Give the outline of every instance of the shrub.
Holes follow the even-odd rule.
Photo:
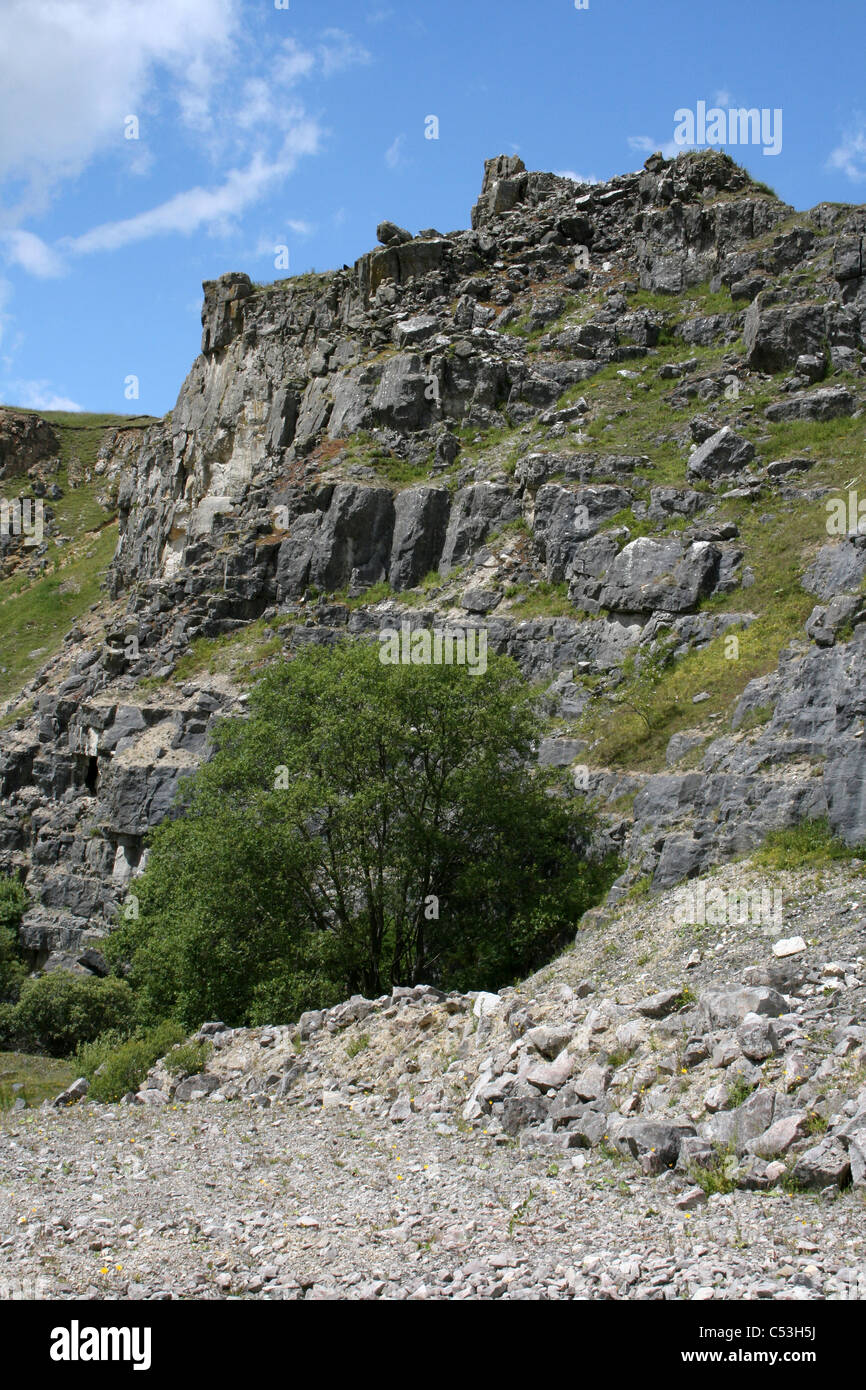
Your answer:
[[[126,982],[115,978],[80,977],[64,970],[24,981],[15,1011],[16,1021],[30,1050],[43,1050],[54,1056],[67,1056],[79,1044],[92,1041],[109,1029],[128,1034],[135,1024],[136,1008],[134,993]]]
[[[171,1076],[177,1079],[182,1079],[188,1076],[195,1075],[203,1071],[212,1050],[212,1045],[208,1042],[204,1041],[199,1043],[190,1043],[180,1046],[174,1047],[165,1058],[165,1067]]]
[[[13,1002],[1,1002],[0,1007],[0,1052],[13,1052],[26,1051],[28,1040],[19,1021],[17,1007]]]
[[[147,1031],[140,1031],[130,1038],[115,1030],[103,1033],[93,1042],[80,1045],[75,1054],[76,1067],[91,1083],[90,1095],[98,1101],[115,1102],[128,1092],[136,1090],[144,1080],[150,1068],[173,1047],[184,1039],[184,1030],[173,1021],[166,1021]]]
[[[0,875],[0,1000],[4,1003],[15,1003],[26,975],[26,968],[20,958],[18,935],[22,916],[27,904],[26,892],[18,880]]]

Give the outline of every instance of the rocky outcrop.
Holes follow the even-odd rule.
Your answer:
[[[198,639],[231,638],[259,619],[270,651],[377,635],[383,626],[459,620],[486,627],[491,650],[511,655],[531,679],[547,685],[547,708],[565,726],[546,740],[542,757],[568,765],[593,756],[573,724],[598,700],[616,699],[624,658],[671,636],[677,660],[755,622],[747,586],[754,582],[738,526],[721,510],[728,499],[756,506],[824,505],[820,489],[810,487],[811,451],[774,459],[748,399],[773,371],[791,370],[760,418],[765,431],[784,421],[859,420],[866,321],[862,210],[823,206],[797,216],[723,155],[692,152],[670,161],[654,155],[641,171],[590,186],[526,169],[516,156],[489,160],[470,229],[443,234],[379,224],[379,247],[342,270],[258,285],[238,271],[205,283],[201,351],[164,422],[109,435],[96,470],[117,496],[120,534],[105,601],[11,705],[0,738],[0,869],[25,876],[32,900],[24,931],[35,962],[81,960],[115,918],[145,857],[144,835],[170,811],[179,781],[206,756],[212,720],[243,707],[241,687],[215,675],[170,685],[179,660]],[[819,602],[777,668],[745,689],[728,730],[717,724],[676,733],[663,769],[652,775],[586,766],[586,790],[604,799],[633,798],[629,816],[611,813],[608,830],[630,865],[614,896],[645,875],[659,888],[753,846],[767,830],[821,814],[852,844],[865,831],[859,756],[863,663],[860,548],[852,536],[803,562],[804,584]],[[663,428],[635,443],[617,422],[649,393],[663,383]],[[672,338],[664,313],[633,298],[640,289],[685,298]],[[600,371],[618,390],[616,410],[593,385]],[[728,290],[733,297],[723,313],[700,301]]]
[[[0,407],[0,479],[6,479],[25,474],[34,465],[56,458],[59,452],[59,442],[55,431],[49,423],[36,414]]]

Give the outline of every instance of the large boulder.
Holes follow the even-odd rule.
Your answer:
[[[840,1141],[835,1138],[827,1138],[801,1155],[794,1166],[792,1174],[794,1181],[806,1187],[821,1189],[829,1187],[843,1188],[851,1181],[851,1163],[848,1154]]]
[[[467,559],[484,541],[491,532],[518,518],[521,513],[520,504],[505,485],[483,482],[461,489],[454,498],[442,554],[440,567],[444,575]]]
[[[676,539],[659,541],[641,537],[623,547],[607,570],[599,598],[601,607],[620,613],[685,612],[695,607],[700,598],[711,592],[718,574],[721,552],[713,543],[702,541],[686,545]]]
[[[305,513],[291,520],[288,535],[279,548],[276,575],[278,601],[300,594],[310,584],[328,592],[346,587],[354,575],[360,583],[374,584],[388,577],[395,517],[393,494],[389,489],[340,482],[332,489],[327,509]]]
[[[824,309],[817,305],[789,305],[765,306],[765,296],[759,294],[746,311],[743,338],[748,367],[771,372],[775,372],[795,364],[798,357],[804,354],[823,357],[826,322]]]
[[[845,539],[822,547],[815,559],[805,572],[801,581],[803,589],[825,603],[842,594],[858,594],[866,569],[866,543],[856,544]]]
[[[582,488],[576,491],[551,483],[541,485],[536,495],[533,527],[536,549],[540,558],[545,565],[547,578],[553,581],[563,581],[579,545],[598,530],[603,523],[631,504],[632,494],[623,488],[612,485]]]
[[[852,415],[857,407],[857,400],[853,393],[845,387],[825,387],[815,391],[796,394],[787,399],[773,404],[766,409],[765,414],[768,420],[775,422],[795,420],[824,421]]]
[[[763,1087],[754,1092],[742,1105],[732,1110],[722,1110],[712,1116],[702,1127],[702,1136],[715,1145],[735,1148],[738,1153],[747,1152],[752,1144],[767,1132],[773,1124],[775,1115],[776,1091]]]
[[[640,1120],[632,1120],[621,1126],[614,1139],[615,1146],[618,1150],[635,1158],[644,1172],[649,1175],[661,1173],[666,1169],[675,1167],[683,1141],[687,1138],[695,1136],[695,1128],[687,1124],[673,1124]]]
[[[755,450],[751,442],[735,433],[727,425],[705,440],[691,455],[688,465],[688,473],[690,477],[711,480],[721,475],[737,472],[743,468],[754,458]]]
[[[371,403],[373,415],[379,424],[410,431],[422,428],[429,423],[434,396],[429,377],[422,371],[420,358],[413,354],[400,354],[388,360]]]
[[[525,196],[528,183],[528,177],[524,163],[518,156],[501,155],[485,162],[484,176],[481,194],[472,211],[472,229],[476,230],[495,218],[514,209]]]
[[[391,221],[386,220],[377,225],[377,239],[383,246],[394,246],[404,244],[412,240],[412,234]]]
[[[778,1017],[789,1009],[785,996],[772,988],[756,986],[744,986],[710,990],[701,995],[700,1008],[713,1028],[736,1029],[750,1013],[766,1018]]]
[[[202,335],[201,352],[206,356],[212,355],[228,346],[243,330],[244,318],[244,301],[253,294],[253,287],[248,275],[238,272],[230,272],[213,281],[203,281],[204,300],[202,311]]]

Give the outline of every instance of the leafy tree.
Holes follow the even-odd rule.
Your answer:
[[[495,987],[540,964],[573,933],[577,919],[609,882],[611,867],[588,854],[593,821],[558,771],[531,766],[540,728],[529,687],[511,661],[492,657],[483,676],[459,666],[383,666],[375,646],[346,642],[333,649],[313,648],[268,670],[251,695],[249,718],[225,721],[216,732],[214,757],[184,786],[179,817],[154,831],[147,869],[135,886],[141,912],[108,939],[112,959],[131,962],[130,981],[142,991],[146,1018],[173,1016],[192,1027],[211,1016],[233,1023],[290,1017],[305,1007],[328,1005],[357,990],[374,996],[395,983],[437,982],[449,987]]]
[[[19,880],[0,875],[0,1001],[6,1003],[16,1001],[27,970],[20,958],[18,935],[21,921],[27,902],[27,894]]]

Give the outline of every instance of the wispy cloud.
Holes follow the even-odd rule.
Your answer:
[[[343,29],[328,28],[306,48],[291,37],[281,42],[262,70],[234,90],[230,71],[225,74],[217,118],[213,97],[217,74],[205,63],[206,43],[201,52],[191,51],[180,100],[183,119],[213,163],[220,166],[220,178],[178,191],[153,207],[103,223],[51,246],[34,234],[12,226],[4,233],[0,213],[0,250],[9,264],[41,277],[61,274],[69,257],[112,251],[159,235],[225,234],[248,209],[270,194],[292,175],[300,159],[319,154],[326,133],[318,118],[310,115],[293,89],[314,76],[324,79],[372,60],[368,50]],[[212,0],[224,21],[214,32],[214,41],[231,47],[238,0]],[[174,27],[154,51],[175,58],[182,50],[186,29]],[[94,155],[100,134],[92,122],[77,144],[79,163]],[[125,165],[139,175],[149,170],[153,155],[137,146]],[[191,20],[209,0],[178,0],[179,9]],[[120,0],[87,0],[105,18],[114,15]],[[47,0],[32,0],[36,16],[47,26]],[[308,235],[308,225],[298,218],[286,223],[298,235]],[[117,114],[117,128],[111,132],[120,149],[123,117]],[[126,111],[128,103],[119,101],[116,112]],[[0,184],[4,172],[0,142]],[[153,0],[161,14],[164,0]]]
[[[827,168],[840,171],[852,182],[861,182],[866,179],[866,117],[859,113],[854,119],[854,124],[846,130],[839,145],[832,150],[827,161]]]
[[[0,343],[2,343],[5,335],[6,327],[9,321],[9,316],[4,312],[12,291],[12,287],[10,282],[4,278],[0,277]],[[8,367],[11,359],[4,358],[4,365]]]
[[[80,254],[115,250],[132,243],[171,233],[187,235],[200,230],[215,232],[224,231],[233,219],[261,198],[267,190],[291,174],[302,154],[314,154],[319,149],[320,129],[314,121],[302,119],[287,140],[280,158],[272,162],[257,154],[246,169],[231,171],[221,185],[211,189],[196,187],[177,194],[156,207],[129,218],[103,224],[65,243],[71,253]]]
[[[385,162],[390,169],[397,170],[405,166],[408,162],[404,153],[407,141],[406,134],[400,134],[394,140],[385,153]]]
[[[65,272],[64,262],[58,252],[35,234],[22,229],[14,229],[7,231],[0,231],[0,246],[9,265],[16,266],[39,278],[56,278]]]
[[[4,384],[3,394],[9,401],[27,408],[43,411],[60,411],[79,412],[84,408],[72,399],[56,392],[48,380],[15,380]]]
[[[666,159],[674,158],[685,150],[692,147],[685,144],[678,144],[675,140],[659,141],[650,136],[644,135],[627,137],[630,150],[647,155],[660,151]]]
[[[143,111],[158,70],[170,70],[182,120],[203,119],[211,104],[209,95],[223,59],[227,58],[241,15],[241,0],[148,0],[147,5],[131,5],[125,0],[82,0],[60,5],[54,0],[5,0],[0,11],[0,180],[15,180],[23,209],[43,208],[56,184],[77,176],[96,155],[121,147],[125,116]]]
[[[324,31],[315,50],[324,77],[329,77],[336,73],[344,71],[351,67],[370,64],[371,54],[363,45],[357,42],[346,32],[337,28],[331,28]]]

